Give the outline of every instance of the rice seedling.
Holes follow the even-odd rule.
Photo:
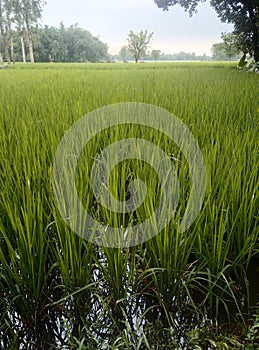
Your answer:
[[[196,63],[150,64],[141,65],[105,64],[54,64],[20,65],[1,71],[0,120],[0,307],[0,348],[26,348],[30,349],[71,348],[129,349],[178,347],[190,345],[190,333],[213,324],[216,328],[227,320],[243,324],[250,311],[249,298],[251,289],[246,272],[258,263],[258,183],[258,76],[232,69],[231,64]],[[78,195],[86,211],[102,225],[112,227],[130,227],[151,217],[163,193],[163,187],[155,170],[148,163],[135,159],[126,159],[112,169],[108,183],[110,192],[120,202],[130,198],[130,184],[137,179],[143,180],[147,189],[143,203],[134,211],[116,213],[98,202],[91,181],[92,168],[102,149],[124,139],[142,138],[155,144],[172,159],[179,182],[179,202],[173,218],[158,235],[135,247],[111,248],[98,246],[79,237],[67,226],[58,210],[52,187],[53,164],[57,147],[69,128],[83,116],[100,107],[129,101],[151,104],[163,108],[177,116],[188,126],[198,143],[203,155],[207,171],[205,199],[199,215],[187,231],[181,232],[179,226],[187,207],[192,181],[187,160],[177,145],[164,134],[147,126],[119,125],[103,130],[86,145],[78,158],[75,179]],[[173,199],[173,193],[166,191],[166,198]]]

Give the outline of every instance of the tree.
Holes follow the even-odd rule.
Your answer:
[[[142,32],[141,30],[139,34],[132,33],[134,32],[131,30],[128,36],[128,49],[131,54],[135,60],[136,63],[138,63],[139,59],[146,55],[146,51],[147,49],[151,39],[152,39],[153,33],[148,34],[147,30],[143,31]]]
[[[81,28],[76,24],[66,28],[62,22],[59,28],[45,26],[44,28],[33,28],[34,48],[35,57],[38,62],[88,62],[86,61],[95,62],[106,60],[108,57],[108,46],[96,37],[92,36],[90,32]]]
[[[239,60],[241,51],[237,48],[238,37],[232,33],[222,33],[221,36],[223,42],[213,44],[212,49],[212,58],[215,60],[224,61],[229,60]]]
[[[42,8],[46,1],[42,0],[21,0],[21,14],[25,25],[27,38],[29,47],[29,51],[30,59],[31,63],[34,63],[33,40],[32,37],[32,27],[41,17]]]
[[[236,47],[238,47],[237,42],[237,37],[232,33],[223,33],[222,32],[221,37],[223,41],[223,49],[226,56],[229,61],[234,57],[235,57],[239,54],[240,50]]]
[[[24,36],[25,38],[24,32],[25,32],[23,15],[22,14],[22,0],[13,0],[13,8],[14,22],[16,26],[17,32],[18,30],[21,46],[22,59],[23,63],[26,63],[26,58],[25,43]]]
[[[222,22],[232,23],[234,26],[234,34],[240,38],[240,39],[236,46],[244,51],[242,52],[249,52],[251,56],[253,56],[256,62],[259,62],[259,0],[210,0],[210,4],[216,11]],[[165,10],[168,10],[170,6],[178,4],[181,6],[192,15],[197,9],[197,3],[207,1],[205,0],[154,0],[157,6]]]
[[[156,62],[160,57],[161,51],[159,50],[152,50],[151,52],[151,56]]]
[[[227,60],[227,58],[225,54],[224,45],[224,43],[220,42],[222,43],[214,43],[212,46],[211,53],[212,51],[212,56],[213,60],[219,61],[223,61]]]
[[[30,61],[34,63],[33,41],[32,34],[32,30],[33,26],[37,24],[38,21],[41,16],[42,8],[45,3],[45,0],[0,0],[0,32],[3,43],[4,49],[5,58],[9,64],[12,58],[13,63],[15,61],[14,42],[14,38],[15,34],[14,27],[19,32],[23,62],[26,62],[26,53],[25,51],[26,47],[24,37],[26,34],[30,56]]]
[[[129,58],[130,54],[127,46],[123,46],[123,48],[122,46],[119,53],[120,57],[125,64]]]
[[[9,65],[11,62],[9,49],[10,49],[9,41],[10,29],[10,6],[9,8],[10,3],[7,1],[0,0],[0,31],[3,42],[5,58]]]

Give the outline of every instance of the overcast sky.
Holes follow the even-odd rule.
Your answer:
[[[62,20],[66,27],[76,23],[81,27],[90,31],[94,36],[98,36],[104,42],[108,44],[110,53],[117,53],[123,45],[127,44],[127,36],[130,30],[137,32],[143,29],[154,33],[153,39],[149,45],[154,49],[159,49],[163,52],[168,53],[176,53],[182,51],[200,54],[206,53],[210,56],[212,44],[220,41],[220,36],[221,32],[232,30],[232,26],[228,24],[222,24],[216,15],[215,11],[207,4],[203,3],[199,5],[197,14],[190,18],[188,14],[179,6],[172,7],[168,12],[164,12],[155,5],[153,0],[47,0],[47,5],[44,7],[42,17],[42,24],[58,26]]]

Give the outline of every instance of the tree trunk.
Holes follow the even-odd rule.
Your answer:
[[[257,44],[257,47],[254,53],[254,58],[256,62],[259,62],[259,48]]]
[[[6,60],[8,63],[9,65],[11,62],[9,51],[9,47],[6,33],[4,32],[2,32],[3,41],[4,47],[4,51]]]
[[[24,40],[23,31],[21,28],[19,32],[20,34],[21,47],[22,53],[23,63],[26,63],[26,58],[25,47]]]
[[[258,34],[259,27],[258,29],[255,22],[253,37],[253,44],[254,58],[256,62],[259,62],[259,32]]]
[[[258,21],[257,17],[256,12],[258,12],[256,8],[255,9],[251,7],[252,8],[248,8],[249,16],[251,22],[252,32],[252,33],[253,53],[255,61],[258,62],[259,62],[259,30]],[[255,14],[254,12],[255,10]]]
[[[33,43],[30,31],[27,30],[28,42],[29,48],[30,62],[32,63],[36,62],[34,60]]]
[[[14,47],[13,38],[12,35],[10,39],[11,53],[11,58],[14,65],[15,62],[15,54]]]
[[[30,62],[33,63],[35,62],[34,57],[33,47],[33,43],[30,27],[28,19],[26,19],[26,29],[28,42],[29,48]]]
[[[31,63],[35,63],[34,56],[33,48],[33,44],[30,32],[28,32],[28,39],[29,49],[30,61]]]

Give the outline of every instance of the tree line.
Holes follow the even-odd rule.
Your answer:
[[[222,33],[221,36],[222,42],[213,44],[212,49],[212,57],[205,55],[207,54],[200,55],[196,55],[194,52],[190,53],[182,52],[171,54],[166,54],[161,52],[161,50],[153,49],[149,48],[149,44],[153,36],[153,33],[148,34],[147,30],[143,31],[143,30],[138,33],[134,33],[131,30],[127,39],[129,45],[122,46],[120,50],[118,55],[114,55],[112,59],[120,59],[124,62],[128,62],[129,60],[134,59],[137,64],[139,60],[150,61],[155,61],[159,60],[163,61],[186,60],[191,60],[193,61],[198,60],[202,61],[217,60],[222,61],[229,60],[239,60],[241,57],[241,51],[238,47],[238,36],[233,33]]]
[[[212,57],[205,54],[205,53],[202,55],[198,55],[194,52],[185,52],[183,51],[175,53],[165,53],[160,50],[156,49],[149,49],[151,50],[147,50],[144,54],[140,56],[140,59],[146,61],[185,61],[183,60],[190,61],[208,61],[212,59]],[[125,45],[123,46],[122,46],[118,54],[112,56],[113,60],[120,60],[126,63],[134,58],[126,45]]]
[[[3,51],[3,55],[8,63],[15,62],[15,51],[18,44],[15,39],[18,38],[23,62],[26,62],[26,44],[29,52],[29,58],[31,62],[34,62],[33,40],[32,33],[33,27],[41,17],[42,9],[44,4],[44,0],[0,0],[0,30],[2,42],[1,49],[1,56]]]
[[[66,28],[62,22],[58,28],[45,26],[44,28],[35,28],[33,32],[34,42],[34,50],[36,62],[96,62],[105,61],[109,59],[108,50],[108,46],[98,38],[93,36],[90,32],[80,27],[76,24]]]
[[[38,24],[45,2],[44,0],[0,0],[0,62],[4,60],[9,64],[16,61],[27,62],[65,62],[96,62],[108,59],[108,46],[88,31],[81,28],[76,24],[66,28],[62,22],[58,28],[46,26],[42,27]]]

